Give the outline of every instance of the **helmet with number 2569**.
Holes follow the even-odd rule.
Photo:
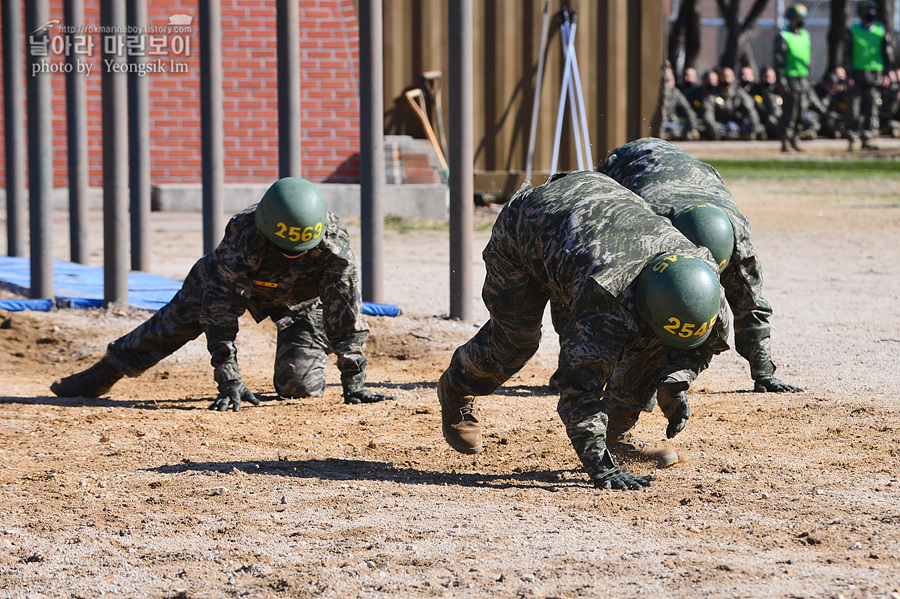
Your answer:
[[[306,179],[297,177],[287,177],[278,180],[268,189],[258,204],[255,214],[256,227],[285,254],[299,254],[315,247],[322,239],[326,225],[327,213],[322,196],[316,186]]]

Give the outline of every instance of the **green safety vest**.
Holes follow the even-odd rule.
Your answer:
[[[853,44],[852,70],[860,71],[879,71],[884,70],[883,46],[885,35],[885,29],[883,23],[875,22],[870,29],[865,29],[858,23],[853,25],[851,29]]]
[[[788,29],[781,31],[781,35],[787,44],[788,50],[785,62],[785,75],[788,77],[809,77],[809,71],[811,52],[811,39],[809,33],[806,29],[802,29],[796,34]]]

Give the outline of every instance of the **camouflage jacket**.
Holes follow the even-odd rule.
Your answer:
[[[634,310],[633,283],[643,268],[658,256],[668,253],[690,254],[704,260],[716,271],[715,262],[708,250],[696,247],[665,219],[653,213],[642,199],[603,175],[595,172],[577,172],[553,177],[548,183],[532,189],[526,186],[504,206],[485,252],[485,261],[499,259],[523,268],[543,284],[543,291],[567,308],[570,318],[561,333],[558,372],[568,384],[560,386],[560,403],[571,403],[601,391],[627,344],[653,334]],[[684,352],[687,366],[698,372],[704,369],[713,355],[727,349],[727,306],[723,302],[714,332],[702,346]]]
[[[721,88],[717,94],[709,94],[704,97],[701,112],[704,122],[715,122],[720,123],[735,122],[746,126],[756,133],[762,132],[762,127],[754,101],[741,87],[733,86],[727,89]]]
[[[227,225],[223,239],[215,250],[202,259],[209,261],[209,279],[201,302],[200,323],[205,331],[217,382],[240,378],[234,343],[238,330],[238,319],[247,310],[258,323],[269,316],[280,327],[299,314],[322,306],[324,333],[337,358],[345,391],[355,391],[363,386],[367,361],[361,352],[368,335],[368,326],[361,313],[362,304],[358,273],[348,234],[341,220],[328,212],[325,235],[317,246],[294,259],[287,259],[255,226],[255,204],[231,218]]]
[[[699,124],[697,116],[691,104],[680,90],[676,87],[670,87],[665,89],[664,98],[664,107],[663,122],[669,122],[682,123],[690,130],[698,128]]]
[[[779,133],[779,128],[783,110],[783,99],[781,95],[776,92],[774,86],[769,86],[762,84],[756,84],[751,89],[750,94],[756,105],[760,120],[763,125],[769,133]],[[777,137],[770,137],[770,139],[777,139]]]
[[[643,198],[657,214],[673,219],[686,208],[704,203],[718,207],[728,215],[735,233],[735,245],[731,260],[720,278],[734,316],[735,344],[737,350],[750,364],[753,377],[773,374],[775,369],[769,351],[771,305],[762,297],[762,279],[761,266],[750,241],[750,223],[741,213],[718,173],[713,167],[694,158],[674,144],[654,138],[643,138],[628,143],[614,150],[598,169]]]

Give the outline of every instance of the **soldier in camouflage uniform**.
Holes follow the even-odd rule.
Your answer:
[[[689,209],[704,204],[716,207],[725,213],[733,229],[733,251],[730,256],[718,257],[720,265],[725,260],[720,279],[732,311],[736,351],[748,361],[755,392],[801,392],[800,388],[783,382],[774,376],[776,368],[771,356],[770,341],[772,307],[762,296],[762,281],[761,266],[750,241],[750,225],[713,167],[696,159],[673,144],[655,138],[642,138],[614,149],[598,169],[643,198],[656,213],[673,220]]]
[[[849,109],[849,99],[846,87],[846,73],[842,67],[837,67],[834,72],[827,73],[813,89],[814,95],[818,97],[818,101],[811,104],[811,112],[817,123],[816,131],[819,137],[835,139],[846,137],[846,113]]]
[[[858,4],[858,14],[861,20],[847,29],[844,41],[844,52],[845,66],[849,73],[848,86],[850,105],[847,115],[846,132],[848,136],[848,151],[854,151],[856,141],[861,140],[862,149],[876,150],[879,148],[871,141],[880,134],[879,106],[885,71],[891,69],[894,61],[893,47],[889,40],[885,24],[876,20],[877,12],[877,3],[873,0],[866,0]]]
[[[710,252],[691,243],[666,220],[654,214],[643,200],[605,176],[591,171],[556,175],[548,183],[533,189],[526,183],[500,212],[483,255],[487,274],[482,294],[491,318],[473,338],[456,350],[438,385],[444,437],[455,450],[470,454],[482,451],[482,426],[475,415],[475,396],[488,395],[517,372],[539,348],[543,311],[551,299],[567,309],[568,318],[561,328],[560,353],[556,378],[559,394],[558,411],[575,450],[593,483],[600,488],[634,489],[649,485],[651,480],[616,467],[606,447],[607,423],[604,387],[617,362],[631,355],[643,360],[648,380],[634,380],[635,386],[659,388],[671,436],[682,430],[689,414],[683,383],[707,367],[713,355],[727,349],[727,311]],[[676,300],[673,286],[693,293],[693,301]]]
[[[777,72],[778,88],[784,101],[780,130],[781,148],[782,152],[791,152],[802,151],[799,141],[800,132],[809,109],[811,90],[809,79],[809,68],[811,57],[811,38],[805,27],[808,11],[805,5],[797,3],[792,5],[786,12],[785,16],[789,25],[774,37],[773,61]]]
[[[733,69],[726,67],[722,67],[718,76],[718,86],[713,93],[709,93],[704,97],[701,112],[701,120],[705,125],[708,133],[711,129],[714,133],[713,139],[735,139],[756,140],[764,131],[754,101],[740,86],[736,81]]]
[[[699,123],[693,108],[684,95],[676,85],[672,68],[667,66],[664,75],[664,90],[661,135],[664,139],[673,140],[699,140]]]
[[[181,289],[170,302],[134,330],[109,344],[106,355],[93,367],[55,382],[50,389],[59,396],[100,396],[124,376],[137,376],[204,332],[219,393],[210,409],[238,411],[242,400],[258,406],[260,400],[242,383],[235,345],[239,317],[247,310],[257,322],[270,317],[278,329],[273,386],[280,397],[322,396],[325,388],[325,373],[328,350],[336,352],[345,403],[368,403],[392,398],[363,389],[367,360],[361,351],[368,335],[368,326],[362,316],[358,274],[348,235],[340,219],[326,210],[318,189],[302,178],[284,178],[272,185],[260,202],[231,217],[219,247],[195,263]]]
[[[777,72],[771,67],[765,66],[760,69],[760,80],[748,91],[755,103],[760,120],[768,139],[778,139],[780,135],[780,123],[782,115],[783,99],[777,90]]]
[[[718,73],[714,70],[709,70],[703,73],[701,84],[690,89],[685,95],[700,120],[700,131],[703,138],[710,140],[720,140],[725,138],[727,133],[725,126],[717,121],[714,107],[721,92]]]

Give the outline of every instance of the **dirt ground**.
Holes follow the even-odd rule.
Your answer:
[[[479,403],[487,435],[483,454],[467,457],[450,450],[441,436],[435,383],[457,345],[470,338],[487,313],[476,298],[476,322],[448,321],[448,232],[444,226],[387,231],[385,301],[403,307],[400,318],[371,317],[369,386],[397,396],[391,403],[344,406],[333,361],[325,397],[278,402],[271,387],[275,326],[244,320],[237,345],[246,383],[265,400],[238,413],[208,411],[215,389],[203,340],[193,342],[139,378],[124,379],[104,399],[56,398],[47,388],[54,379],[91,365],[109,341],[140,323],[149,313],[136,310],[65,310],[49,313],[0,313],[0,598],[121,596],[182,599],[232,597],[494,597],[498,598],[671,597],[900,598],[900,197],[897,178],[847,182],[823,172],[816,179],[726,180],[753,227],[753,240],[764,267],[766,296],[774,307],[773,349],[780,377],[807,390],[793,395],[753,393],[746,363],[732,350],[717,357],[690,390],[692,414],[686,429],[672,441],[683,461],[666,471],[638,461],[626,465],[637,473],[657,475],[652,487],[638,492],[597,491],[589,485],[555,412],[555,398],[546,385],[555,364],[558,343],[549,327],[540,351],[519,376]],[[182,279],[200,252],[201,215],[153,213],[153,272]],[[494,212],[481,208],[473,258],[476,296],[483,277],[480,257]],[[636,432],[648,439],[664,438],[665,420],[658,411],[642,417]],[[58,237],[64,244],[65,214],[59,213]]]

